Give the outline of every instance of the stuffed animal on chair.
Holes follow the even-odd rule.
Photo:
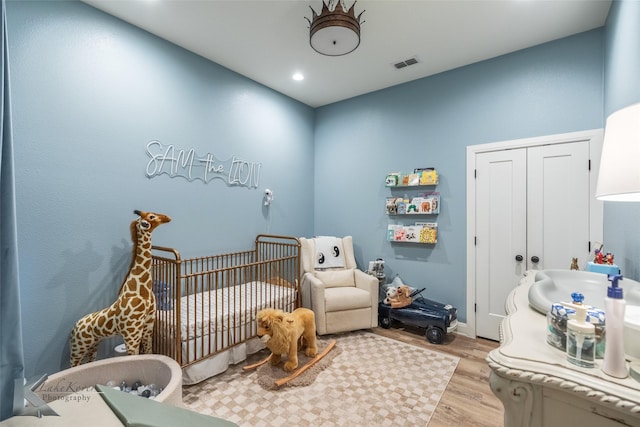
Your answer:
[[[117,300],[110,306],[100,311],[88,314],[77,321],[71,333],[70,342],[71,351],[70,358],[71,367],[81,364],[86,359],[92,361],[96,359],[98,344],[102,339],[119,334],[122,335],[129,355],[139,354],[141,345],[143,353],[151,353],[152,347],[152,335],[155,318],[156,306],[155,296],[152,290],[151,265],[151,234],[156,227],[162,224],[170,222],[171,218],[167,215],[137,210],[133,212],[140,216],[130,224],[130,230],[133,243],[132,259],[128,273],[119,291]]]

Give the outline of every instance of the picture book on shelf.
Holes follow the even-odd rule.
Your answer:
[[[400,199],[399,201],[396,201],[397,210],[397,214],[402,215],[407,213],[407,204],[404,199]]]
[[[395,186],[399,185],[399,181],[400,173],[391,173],[386,176],[385,183],[386,186]]]
[[[419,185],[428,185],[437,184],[438,180],[438,176],[436,170],[432,166],[428,168],[418,168],[414,169],[414,173],[419,174]]]
[[[405,232],[403,241],[410,242],[419,242],[420,240],[421,232],[422,228],[423,227],[415,225],[417,226],[404,226]]]
[[[437,222],[420,222],[415,225],[421,227],[420,232],[419,241],[422,243],[437,243]]]

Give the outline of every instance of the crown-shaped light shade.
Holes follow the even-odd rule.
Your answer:
[[[602,155],[595,198],[606,201],[640,201],[640,102],[614,112],[607,118],[604,138]]]
[[[335,2],[331,1],[327,4],[324,0],[320,15],[316,14],[315,10],[311,7],[312,13],[312,20],[306,18],[310,25],[310,44],[313,49],[319,53],[330,56],[339,56],[347,54],[355,50],[360,45],[360,18],[363,12],[356,17],[354,9],[356,1],[347,11],[343,0]],[[333,4],[333,10],[330,9],[329,4]]]

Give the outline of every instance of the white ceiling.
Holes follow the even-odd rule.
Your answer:
[[[320,12],[323,0],[230,0],[83,0],[89,4],[211,60],[253,80],[313,107],[321,106],[459,67],[563,37],[603,26],[612,0],[359,0],[355,6],[356,15],[362,11],[361,44],[355,51],[345,56],[331,57],[320,55],[310,48],[308,23],[304,17],[311,18],[311,7]],[[420,63],[398,70],[393,64],[416,56]],[[302,72],[306,78],[299,82],[292,79],[293,72]],[[346,0],[345,4],[350,7],[354,1]]]

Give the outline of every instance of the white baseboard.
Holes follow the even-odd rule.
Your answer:
[[[472,338],[476,339],[475,334],[471,335],[466,323],[461,323],[459,322],[456,330],[455,333],[461,335],[471,338]]]

